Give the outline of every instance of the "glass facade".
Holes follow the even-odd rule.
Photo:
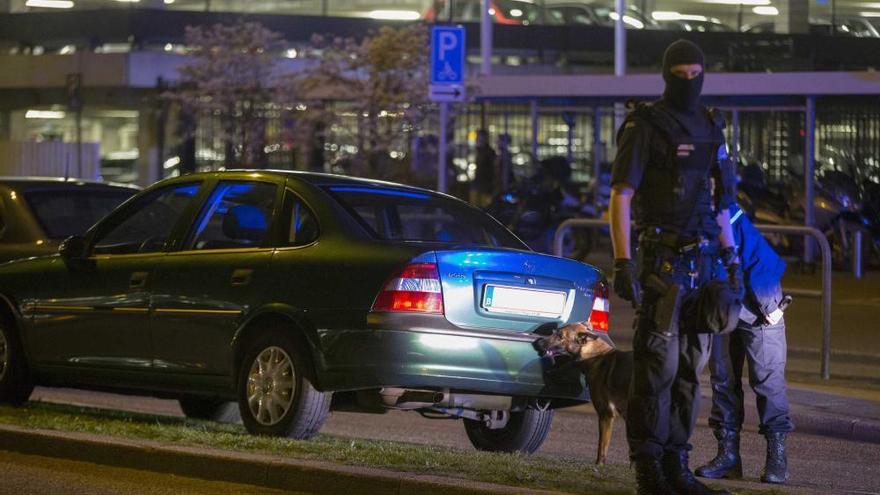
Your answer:
[[[808,24],[796,20],[794,31],[861,37],[880,37],[880,3],[866,1],[794,0],[627,0],[624,21],[629,29],[660,29],[697,32],[751,32],[755,33],[790,32],[789,18],[807,20]],[[479,22],[481,0],[252,0],[245,2],[233,0],[8,0],[9,12],[39,12],[59,10],[132,9],[144,8],[212,12],[352,17],[397,21],[460,22]],[[612,26],[617,16],[613,0],[491,0],[490,5],[492,18],[496,23],[512,25],[571,25]]]
[[[126,182],[133,182],[138,178],[135,164],[139,156],[139,111],[119,108],[92,108],[86,107],[83,111],[81,121],[82,143],[100,143],[99,151],[103,176],[107,180]],[[36,107],[9,113],[8,137],[10,141],[42,142],[47,141],[55,141],[69,143],[77,143],[76,114],[56,105],[55,107]]]

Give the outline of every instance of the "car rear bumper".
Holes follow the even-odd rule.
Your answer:
[[[324,364],[319,381],[322,389],[335,391],[390,387],[445,389],[503,395],[588,400],[581,374],[574,369],[567,373],[554,373],[546,359],[542,360],[532,345],[537,337],[530,334],[465,329],[451,325],[440,315],[378,314],[370,314],[368,328],[356,330],[330,330],[321,333],[320,344]]]

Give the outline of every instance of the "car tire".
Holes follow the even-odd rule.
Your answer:
[[[22,347],[17,335],[9,321],[0,320],[0,402],[15,405],[20,405],[28,401],[34,388],[25,359]]]
[[[185,397],[178,400],[181,409],[187,418],[227,423],[236,423],[241,422],[241,418],[237,403],[228,401],[193,397]]]
[[[237,386],[238,404],[243,424],[251,434],[270,436],[284,436],[296,439],[308,439],[317,434],[328,415],[332,394],[317,391],[308,377],[305,352],[290,334],[282,330],[276,330],[262,335],[248,345],[239,370]]]
[[[549,434],[554,413],[552,409],[543,410],[532,408],[528,408],[522,411],[512,411],[505,426],[498,429],[491,429],[482,421],[463,419],[466,433],[473,446],[479,450],[495,452],[517,453],[532,454],[539,449]]]

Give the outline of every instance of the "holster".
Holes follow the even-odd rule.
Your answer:
[[[651,273],[646,278],[645,282],[646,286],[657,292],[660,296],[656,302],[654,313],[654,321],[657,333],[668,339],[678,335],[679,331],[679,315],[681,306],[682,292],[681,286],[675,283],[666,283],[658,274]]]

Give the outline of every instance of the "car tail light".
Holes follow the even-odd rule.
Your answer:
[[[593,288],[593,304],[589,319],[590,327],[597,332],[607,333],[609,330],[609,314],[610,306],[608,296],[608,288],[606,283],[602,281],[597,281]]]
[[[414,263],[407,266],[388,280],[374,302],[372,311],[406,311],[432,313],[443,313],[443,304],[439,272],[435,263]]]

